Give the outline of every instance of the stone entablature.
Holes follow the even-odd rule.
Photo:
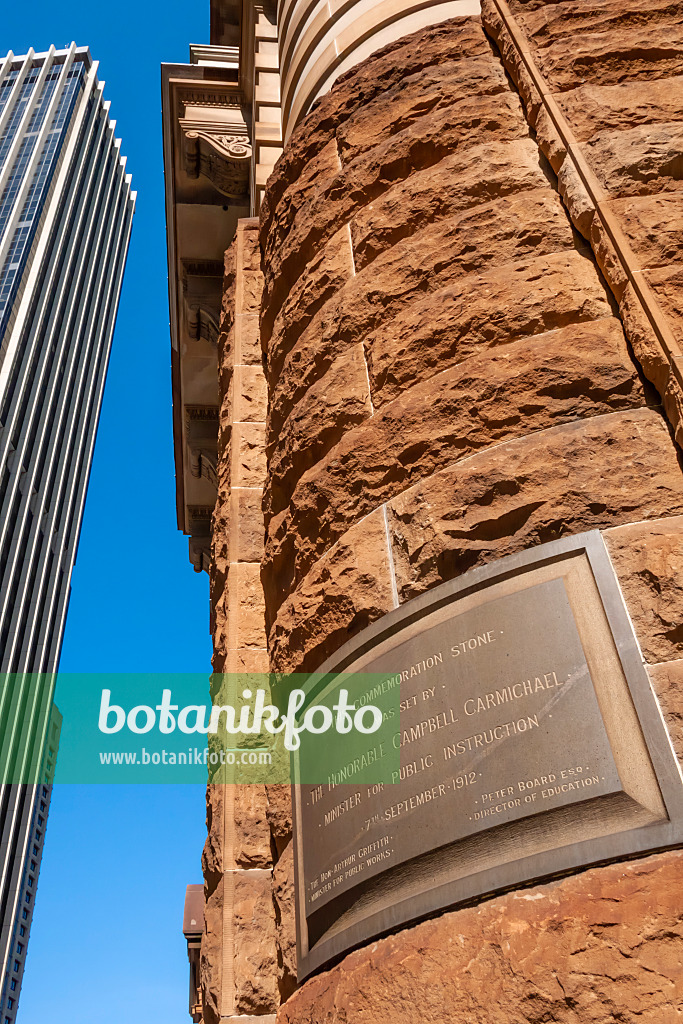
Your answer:
[[[265,182],[281,150],[278,60],[274,8],[247,2],[212,13],[212,25],[234,25],[230,39],[190,47],[191,64],[162,66],[162,86],[172,360],[177,517],[180,529],[196,538],[190,544],[191,560],[196,569],[208,568],[208,532],[202,524],[196,537],[190,525],[198,519],[191,509],[212,507],[216,499],[216,455],[219,396],[217,382],[217,336],[221,312],[224,254],[234,236],[238,219],[258,210]],[[214,410],[199,425],[196,414],[198,408]]]
[[[233,50],[225,48],[224,81],[215,80],[219,69],[198,64],[163,66],[162,84],[169,274],[169,294],[172,353],[174,427],[178,525],[190,537],[190,558],[196,570],[209,569],[210,515],[215,501],[218,401],[216,349],[222,297],[223,254],[240,216],[248,213],[250,160],[248,115],[239,90]],[[240,139],[240,151],[235,155],[226,151],[223,136]],[[200,419],[196,410],[204,410]]]

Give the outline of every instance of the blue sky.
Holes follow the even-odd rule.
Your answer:
[[[172,450],[170,369],[160,108],[160,62],[187,62],[189,44],[209,39],[209,0],[103,4],[73,0],[36,0],[30,3],[3,2],[0,17],[0,52],[23,53],[71,43],[88,46],[96,59],[138,197],[132,237],[76,567],[61,666],[64,671],[210,671],[207,576],[194,574],[187,557],[187,540],[176,530]],[[55,788],[18,1019],[20,1024],[49,1020],[53,1024],[115,1024],[135,1019],[187,1024],[188,969],[181,928],[184,887],[201,880],[200,857],[204,834],[204,799],[201,787],[127,787],[63,786]]]

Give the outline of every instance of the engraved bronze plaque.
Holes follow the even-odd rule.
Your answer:
[[[401,753],[392,784],[329,784],[293,787],[299,972],[300,979],[360,943],[410,921],[476,897],[586,865],[681,843],[683,796],[680,774],[601,535],[597,531],[537,547],[471,572],[404,605],[364,631],[321,668],[321,673],[360,672],[377,676],[377,694],[398,691],[400,706],[390,741]]]

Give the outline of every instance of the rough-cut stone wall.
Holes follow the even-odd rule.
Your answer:
[[[262,285],[256,221],[239,221],[235,240],[226,254],[224,298],[218,347],[218,369],[221,401],[218,454],[218,496],[214,514],[211,583],[214,672],[226,677],[215,685],[214,701],[235,684],[233,673],[268,672],[263,596],[259,575],[263,544],[262,490],[265,471],[264,445],[265,439],[266,390],[258,338],[258,319]],[[268,821],[270,806],[265,786],[215,784],[207,787],[207,838],[203,860],[206,899],[205,930],[201,950],[201,976],[205,1024],[229,1020],[239,1024],[272,1020],[279,1001],[276,937],[277,924],[272,894],[271,832]]]
[[[683,437],[683,354],[680,343],[683,324],[683,101],[683,7],[668,0],[599,0],[589,5],[543,0],[482,0],[483,25],[500,50],[505,66],[520,89],[529,124],[535,129],[540,146],[558,174],[561,189],[574,223],[591,244],[618,303],[627,335],[644,370],[660,391],[680,442]]]
[[[487,560],[578,530],[607,527],[683,512],[679,458],[657,395],[644,384],[589,245],[573,230],[553,175],[530,132],[520,100],[476,18],[434,28],[369,60],[337,85],[292,138],[271,179],[262,215],[265,286],[261,328],[269,390],[263,574],[271,665],[278,670],[312,669],[339,644],[400,601]]]
[[[477,18],[449,22],[392,45],[341,79],[293,135],[269,182],[260,220],[265,285],[260,326],[268,388],[263,582],[271,668],[280,671],[312,670],[351,636],[404,600],[484,562],[568,534],[594,528],[603,529],[653,682],[680,752],[682,639],[680,588],[666,589],[683,563],[683,477],[671,426],[678,423],[668,381],[651,371],[652,322],[638,336],[610,269],[612,258],[573,198],[578,191],[569,168],[557,181],[555,153],[544,158],[515,84]],[[278,1014],[282,1021],[385,1020],[541,1021],[678,1021],[681,910],[672,895],[681,879],[681,855],[671,854],[604,868],[447,914],[362,949],[297,992]],[[291,941],[291,847],[283,805],[276,867],[280,941]],[[634,30],[632,64],[677,47],[650,25],[647,45],[638,35],[652,6],[642,1],[624,21]],[[680,173],[661,160],[651,171],[666,183],[647,194],[666,193]],[[651,227],[650,252],[676,251],[675,230],[666,241]],[[638,122],[624,95],[618,106],[619,126]],[[605,48],[585,28],[591,68]],[[606,117],[601,93],[576,106]],[[607,85],[619,82],[619,62],[629,64],[624,38]],[[582,15],[585,5],[554,4],[550,12]],[[596,164],[607,173],[610,150],[593,146]],[[553,22],[533,0],[518,7]],[[573,59],[556,57],[557,74],[567,76]],[[595,15],[593,35],[613,31]]]
[[[338,967],[306,982],[278,1014],[278,1024],[416,1024],[541,1024],[680,1024],[683,995],[683,925],[680,895],[683,853],[676,851],[624,864],[617,864],[556,882],[515,892],[410,928],[349,955]]]

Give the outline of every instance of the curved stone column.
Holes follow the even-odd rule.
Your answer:
[[[454,17],[479,13],[479,0],[283,0],[278,9],[278,24],[282,93],[282,120],[286,140],[316,99],[328,91],[338,78],[380,49],[418,30]]]
[[[615,1021],[677,1024],[683,987],[680,951],[683,940],[679,898],[683,859],[681,851],[593,870],[561,881],[508,894],[482,904],[427,921],[353,953],[332,970],[310,980],[279,1010],[278,1024],[334,1024],[341,1019],[354,1024],[446,1024],[493,1024],[546,1021],[556,1024],[600,1024]]]
[[[271,178],[262,209],[261,238],[265,283],[260,324],[268,391],[264,504],[266,540],[262,569],[271,669],[278,671],[311,671],[369,623],[423,591],[502,556],[590,528],[602,530],[674,742],[680,744],[681,594],[672,579],[683,564],[683,485],[679,457],[659,396],[644,377],[590,244],[573,227],[552,170],[528,125],[523,103],[477,18],[453,20],[393,43],[344,75],[294,132]],[[682,875],[680,853],[600,868],[444,915],[354,952],[330,972],[308,981],[280,1012],[282,1021],[369,1020],[598,1021],[629,1006],[625,1020],[673,1021],[680,987],[680,927],[671,896]],[[285,845],[280,862],[281,916],[291,884]]]

